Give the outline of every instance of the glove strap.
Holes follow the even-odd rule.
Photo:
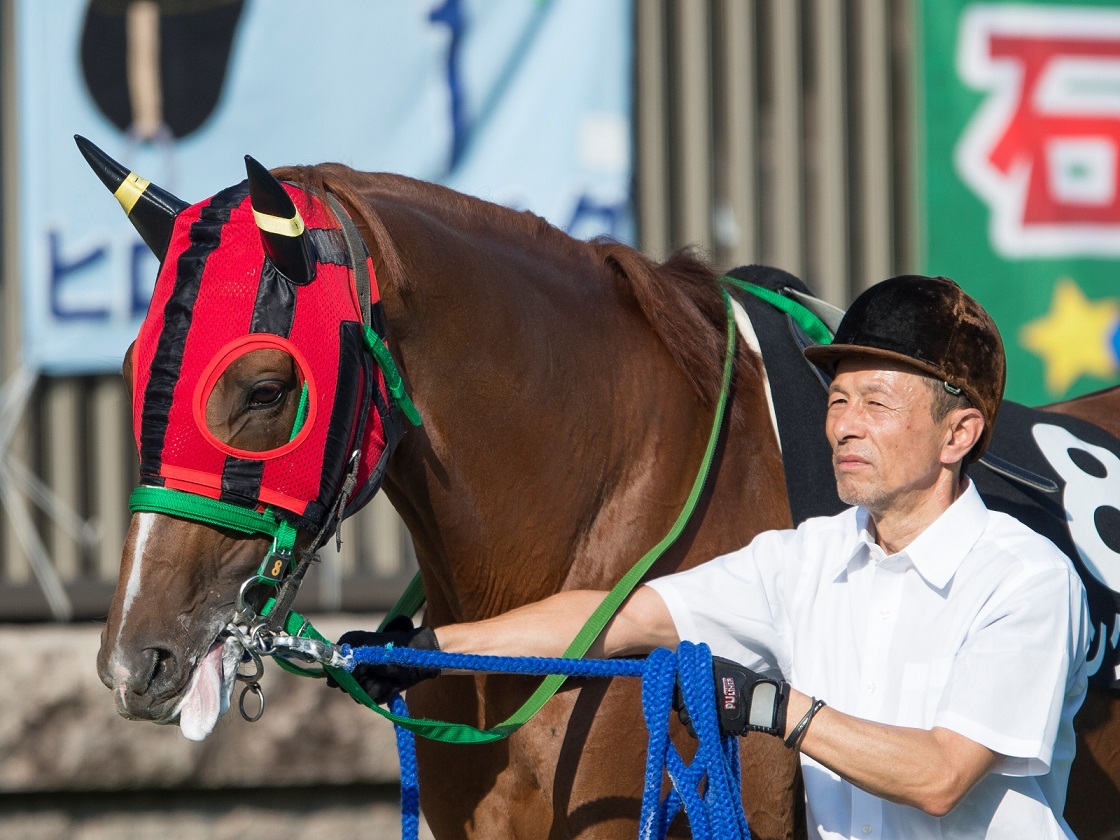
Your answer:
[[[750,731],[758,731],[777,736],[785,730],[785,711],[789,693],[789,683],[762,676],[736,663],[718,658],[713,658],[713,675],[721,727],[725,732],[740,734]]]

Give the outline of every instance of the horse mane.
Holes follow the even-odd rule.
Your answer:
[[[657,263],[630,246],[603,238],[598,238],[589,243],[597,258],[610,269],[630,291],[643,313],[690,383],[704,405],[713,408],[719,398],[727,339],[727,310],[715,270],[689,247],[672,252],[662,263]],[[741,377],[747,356],[738,352],[736,361]]]
[[[406,294],[412,285],[393,237],[367,198],[372,191],[405,199],[420,198],[438,191],[440,209],[458,215],[466,226],[496,227],[517,238],[546,243],[559,252],[592,261],[598,268],[611,274],[621,290],[630,294],[687,379],[703,405],[713,408],[719,397],[726,344],[726,310],[715,270],[691,249],[678,249],[658,264],[630,246],[601,236],[589,242],[578,241],[536,214],[488,202],[441,186],[395,174],[360,172],[342,164],[326,163],[308,166],[292,166],[275,169],[272,174],[322,198],[329,191],[351,210],[356,222],[368,231],[381,263],[379,281],[387,282]],[[736,357],[741,376],[750,356],[741,352]]]

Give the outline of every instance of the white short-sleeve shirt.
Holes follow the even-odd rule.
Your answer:
[[[873,542],[867,512],[856,507],[833,517],[808,520],[795,530],[763,532],[748,546],[691,570],[649,582],[667,605],[681,639],[707,643],[714,653],[762,671],[779,671],[794,687],[844,712],[870,721],[926,729],[945,727],[980,743],[1005,757],[953,812],[941,818],[867,794],[803,754],[802,758],[810,831],[822,838],[1009,838],[1073,837],[1061,816],[1075,744],[1073,719],[1086,693],[1088,624],[1084,589],[1068,558],[1049,541],[1008,516],[987,509],[971,482],[960,498],[903,551],[889,557]]]

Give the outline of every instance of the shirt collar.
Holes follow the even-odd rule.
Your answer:
[[[947,585],[983,532],[988,522],[989,513],[973,482],[969,480],[963,493],[900,554],[907,556],[920,575],[933,587],[941,589]],[[838,558],[837,574],[849,568],[853,562],[870,557],[871,548],[875,543],[869,512],[862,508],[853,508],[846,512],[851,526],[850,550]]]

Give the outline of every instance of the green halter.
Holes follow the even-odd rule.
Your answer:
[[[140,486],[133,490],[129,503],[131,512],[152,512],[190,520],[235,531],[242,534],[272,537],[273,543],[258,569],[256,578],[258,582],[276,585],[286,573],[294,569],[297,529],[285,520],[280,519],[269,509],[259,512],[245,507],[183,491],[164,487]]]

